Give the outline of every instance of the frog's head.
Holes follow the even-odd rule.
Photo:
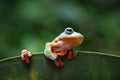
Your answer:
[[[66,27],[68,28],[65,28],[64,32],[61,33],[57,38],[57,39],[70,38],[75,38],[79,37],[83,38],[84,36],[83,35],[79,33],[74,31],[71,27]]]
[[[79,33],[74,31],[71,27],[66,28],[64,31],[64,35],[65,33],[66,37],[83,37],[83,35]]]
[[[23,54],[25,54],[29,52],[25,49],[20,52]]]
[[[62,40],[67,40],[69,42],[70,41],[77,44],[83,43],[82,42],[84,38],[84,36],[80,33],[76,32],[71,28],[69,27],[65,29],[64,32],[61,33],[57,38],[57,39]]]

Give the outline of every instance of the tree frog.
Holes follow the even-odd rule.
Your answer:
[[[71,28],[69,27],[65,29],[64,32],[63,32],[58,36],[51,42],[47,42],[45,46],[44,52],[45,56],[52,60],[53,60],[57,67],[63,67],[64,66],[64,62],[62,61],[60,57],[65,55],[68,54],[68,60],[70,60],[76,57],[77,55],[77,51],[74,50],[74,48],[82,43],[84,39],[84,36],[80,33],[76,32]]]
[[[29,51],[24,49],[24,50],[21,51],[22,55],[21,53],[21,58],[24,62],[25,61],[26,64],[30,64],[30,59],[29,59],[32,55],[33,54]]]

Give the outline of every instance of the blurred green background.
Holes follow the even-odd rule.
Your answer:
[[[0,59],[13,56],[20,55],[22,49],[27,49],[32,52],[43,52],[45,43],[51,41],[62,32],[63,32],[66,27],[71,27],[76,31],[81,33],[85,36],[85,40],[80,46],[76,48],[80,50],[91,51],[96,51],[119,55],[120,53],[120,4],[120,0],[0,0]]]

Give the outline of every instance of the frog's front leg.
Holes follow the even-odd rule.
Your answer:
[[[58,53],[52,52],[52,46],[50,42],[49,42],[47,43],[46,43],[44,52],[45,56],[52,60],[53,60],[57,67],[61,67],[64,66],[64,63],[57,54]]]
[[[69,50],[68,53],[68,60],[70,60],[76,57],[78,52],[78,51],[73,50]]]

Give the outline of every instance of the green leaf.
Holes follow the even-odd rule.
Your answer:
[[[120,57],[115,55],[100,53],[95,52],[81,51],[75,59],[69,61],[65,56],[64,63],[65,61],[65,66],[61,68],[57,68],[53,62],[47,58],[42,54],[33,54],[32,58],[31,59],[31,63],[30,65],[26,65],[21,59],[20,56],[15,57],[11,58],[7,58],[7,59],[0,60],[0,80],[118,80],[120,79],[119,74],[120,76]]]

